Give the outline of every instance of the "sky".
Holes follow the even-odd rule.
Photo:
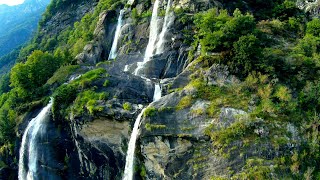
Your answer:
[[[23,0],[0,0],[0,6],[2,4],[6,4],[10,6],[21,4],[25,1]]]

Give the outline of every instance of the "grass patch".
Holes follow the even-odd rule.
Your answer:
[[[99,106],[99,101],[107,99],[108,95],[106,92],[98,93],[91,90],[86,90],[86,91],[79,93],[75,101],[72,109],[74,114],[79,115],[83,114],[85,111],[86,110],[92,115],[97,112],[102,111],[104,107],[100,105]]]
[[[145,128],[147,129],[145,130],[151,131],[157,129],[165,129],[166,127],[166,125],[158,124],[154,124],[146,123]]]
[[[192,97],[190,96],[186,96],[182,98],[176,107],[176,110],[181,110],[191,106],[192,102]]]
[[[77,69],[79,68],[79,65],[69,65],[67,66],[63,66],[58,69],[54,74],[47,82],[48,85],[53,85],[51,84],[57,83],[61,84],[67,81],[67,77]]]

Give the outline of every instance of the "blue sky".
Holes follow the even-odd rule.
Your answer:
[[[14,5],[22,4],[24,1],[25,0],[0,0],[0,6],[2,4],[6,4],[11,6]]]

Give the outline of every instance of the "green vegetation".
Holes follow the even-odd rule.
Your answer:
[[[53,95],[54,101],[52,109],[53,113],[54,119],[58,121],[63,119],[65,115],[66,116],[67,116],[68,108],[69,104],[73,102],[76,97],[77,92],[77,88],[73,85],[69,85],[65,84],[56,89],[56,90]]]
[[[28,58],[26,62],[24,63],[19,63],[14,66],[11,71],[11,75],[10,77],[11,85],[9,86],[23,90],[27,93],[32,93],[45,84],[47,80],[51,77],[58,68],[61,63],[58,59],[56,59],[51,55],[49,53],[45,53],[41,51],[34,51]]]
[[[157,129],[165,129],[166,127],[166,125],[160,124],[153,124],[147,123],[146,122],[145,127],[147,131],[151,131]]]
[[[68,66],[63,66],[58,69],[54,74],[47,82],[48,85],[53,85],[55,83],[61,84],[67,81],[67,77],[72,74],[75,70],[79,68],[79,66],[77,65],[66,65]]]
[[[152,107],[145,109],[143,116],[147,118],[155,117],[158,113],[186,109],[199,99],[210,102],[207,109],[194,109],[191,113],[213,119],[218,119],[222,107],[230,107],[247,111],[247,115],[238,115],[230,125],[223,127],[217,123],[206,129],[206,135],[211,138],[212,144],[211,151],[220,157],[238,160],[243,165],[239,173],[235,173],[230,166],[230,178],[239,179],[271,179],[270,173],[278,175],[279,179],[316,179],[320,177],[319,119],[320,103],[319,96],[320,58],[320,19],[312,19],[295,7],[294,1],[288,0],[242,1],[222,1],[226,10],[215,8],[193,15],[189,9],[173,9],[178,22],[189,27],[183,30],[183,42],[192,45],[188,60],[198,64],[193,69],[192,82],[184,89],[196,93],[183,97],[176,107],[167,107],[159,109]],[[39,30],[35,38],[21,50],[16,64],[9,73],[2,76],[0,80],[0,139],[1,153],[6,151],[11,152],[14,147],[17,126],[28,112],[47,103],[50,95],[54,96],[53,113],[55,122],[63,122],[71,113],[74,117],[85,116],[95,116],[106,108],[105,102],[109,97],[108,93],[98,88],[107,89],[110,84],[109,76],[103,67],[110,62],[104,62],[96,65],[95,69],[87,72],[69,84],[63,84],[71,73],[83,67],[76,66],[74,59],[87,43],[93,40],[93,33],[101,11],[114,9],[122,3],[116,0],[100,0],[94,10],[89,12],[79,21],[57,34],[44,34],[41,30],[54,14],[71,3],[86,2],[82,0],[65,1],[61,0],[53,0],[41,21]],[[211,86],[204,72],[215,64],[226,66],[234,77]],[[135,22],[144,21],[152,15],[151,11],[147,10],[139,14],[134,6],[131,15]],[[166,129],[166,125],[146,123],[144,128],[148,131]],[[200,57],[194,58],[195,51],[200,43],[201,53]],[[122,105],[124,110],[130,111],[133,107],[127,102]],[[193,134],[177,134],[178,137],[190,138]],[[203,168],[204,164],[193,165],[195,171]],[[191,131],[194,127],[187,126],[180,129],[184,131]],[[8,164],[0,160],[0,167],[4,167]],[[144,178],[146,170],[142,168],[140,172]],[[273,150],[280,155],[267,154]],[[5,58],[0,60],[0,64],[7,62]],[[126,45],[136,43],[127,40]],[[17,52],[9,56],[18,57]],[[251,150],[258,146],[260,151]],[[164,15],[165,11],[161,10],[160,15]],[[199,157],[199,161],[203,161],[204,157]],[[302,141],[294,136],[301,137]]]
[[[75,65],[74,58],[83,49],[84,45],[93,39],[93,33],[101,11],[115,9],[122,3],[116,0],[103,0],[99,1],[94,11],[86,14],[80,21],[56,34],[44,34],[42,30],[53,15],[67,7],[71,4],[85,2],[82,0],[74,0],[70,1],[60,0],[52,0],[45,13],[35,36],[28,44],[19,51],[14,51],[0,59],[1,73],[7,72],[12,65],[15,58],[17,63],[12,69],[10,73],[2,75],[0,81],[0,147],[14,147],[17,127],[27,113],[37,108],[43,107],[48,101],[50,96],[54,96],[53,112],[55,121],[62,121],[73,111],[80,114],[87,110],[92,116],[103,107],[99,107],[99,102],[108,98],[108,92],[97,92],[91,87],[97,85],[102,86],[102,84],[93,84],[100,79],[108,77],[104,69],[97,69],[87,72],[80,78],[67,85],[60,85],[66,82],[69,75],[80,67]],[[69,106],[74,102],[76,103],[73,107]]]
[[[144,117],[150,117],[155,116],[157,111],[158,111],[156,108],[151,106],[152,107],[147,107],[149,108],[145,109],[144,114],[143,112]]]
[[[72,109],[73,114],[76,115],[82,115],[85,111],[86,110],[92,115],[97,112],[102,111],[104,107],[100,105],[99,106],[99,101],[104,100],[109,96],[104,92],[100,93],[97,93],[91,90],[87,90],[78,94],[76,99],[73,104]]]
[[[236,122],[225,128],[213,125],[206,132],[213,142],[213,148],[218,150],[218,155],[227,158],[242,157],[248,150],[253,154],[248,158],[243,158],[244,165],[241,173],[231,175],[236,179],[270,179],[270,172],[278,174],[280,178],[299,179],[307,177],[319,177],[320,169],[316,166],[320,162],[319,151],[319,131],[315,130],[319,123],[317,113],[320,109],[318,98],[319,60],[319,32],[320,24],[318,19],[307,21],[308,17],[295,7],[294,1],[282,1],[271,3],[272,9],[252,14],[243,14],[236,8],[232,16],[225,10],[212,9],[196,15],[194,22],[197,28],[195,36],[197,44],[200,43],[202,48],[202,55],[196,59],[196,63],[201,63],[204,69],[216,63],[227,65],[230,72],[240,78],[241,82],[226,83],[219,86],[208,85],[199,74],[195,73],[193,81],[185,88],[197,88],[197,98],[209,100],[211,103],[206,112],[209,116],[217,118],[222,107],[231,107],[244,110],[249,113],[245,116],[238,116]],[[288,152],[283,152],[282,157],[266,157],[252,152],[252,143],[262,148],[259,152],[266,152],[263,148],[276,150],[285,149],[288,143],[298,143],[294,140],[283,138],[287,136],[292,137],[288,131],[290,124],[309,130],[296,130],[305,140],[300,148],[297,148],[294,155]],[[256,132],[260,127],[268,132],[267,137]],[[179,103],[186,107],[190,102],[184,99]],[[277,17],[277,19],[260,20],[260,19]],[[270,164],[278,165],[270,170]],[[269,141],[273,143],[269,146],[265,146]],[[238,143],[243,144],[239,147],[234,148]],[[253,107],[248,111],[249,106]],[[252,1],[248,6],[252,5]]]
[[[182,98],[178,104],[176,108],[177,110],[181,110],[186,108],[190,106],[192,103],[192,97],[190,96],[186,96]]]
[[[123,109],[128,111],[132,110],[132,107],[130,103],[128,102],[127,102],[123,104]]]

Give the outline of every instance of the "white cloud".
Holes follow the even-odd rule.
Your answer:
[[[0,0],[0,6],[2,4],[6,4],[10,6],[21,4],[25,1],[23,0]]]

